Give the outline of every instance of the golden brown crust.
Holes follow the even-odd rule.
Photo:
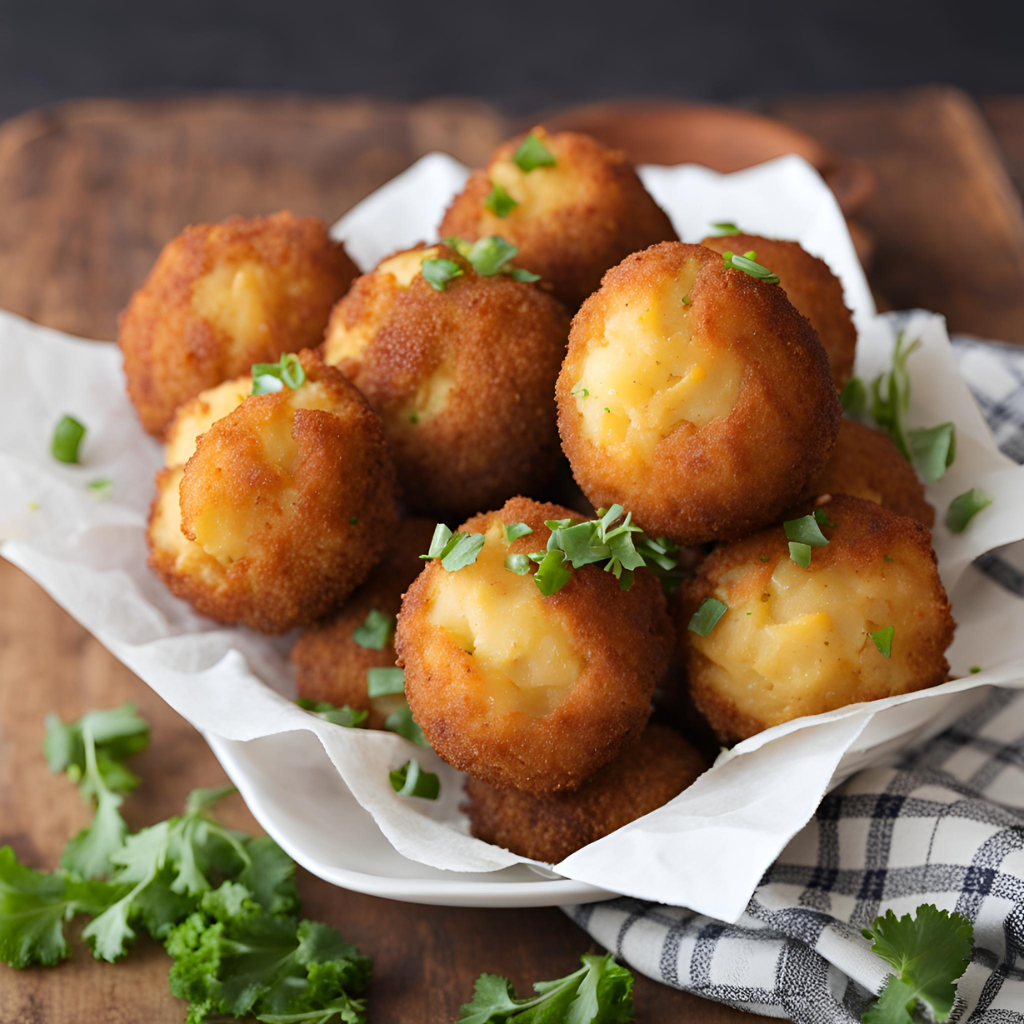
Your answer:
[[[498,789],[477,779],[467,779],[465,790],[469,800],[462,808],[468,815],[473,836],[506,848],[518,855],[554,864],[592,842],[659,808],[692,784],[708,766],[700,754],[676,732],[664,725],[650,724],[636,743],[592,776],[575,791],[535,794],[509,789]]]
[[[874,501],[897,514],[916,519],[931,530],[935,519],[934,509],[926,499],[924,489],[911,464],[901,453],[889,436],[877,430],[848,419],[843,419],[835,446],[824,468],[809,484],[800,507],[784,518],[793,518],[795,514],[805,514],[807,504],[812,507],[828,496],[844,493]]]
[[[314,218],[296,218],[286,211],[264,218],[233,217],[221,223],[190,226],[165,246],[141,289],[135,292],[120,318],[118,340],[123,354],[128,393],[146,430],[155,436],[162,436],[177,407],[201,391],[248,372],[253,362],[275,361],[282,353],[318,345],[331,308],[359,272],[340,244],[329,239],[324,222]],[[263,316],[252,337],[233,338],[226,328],[199,314],[193,303],[196,284],[217,267],[258,267],[258,294]]]
[[[502,143],[493,153],[487,168],[474,171],[463,191],[453,200],[438,230],[442,237],[453,236],[473,240],[497,233],[519,247],[517,264],[541,275],[544,284],[573,311],[598,287],[603,273],[631,253],[655,243],[678,238],[669,219],[649,195],[623,152],[609,149],[590,136],[571,132],[557,132],[543,137],[562,167],[573,170],[572,197],[562,206],[527,215],[517,209],[500,219],[482,205],[490,190],[494,164],[509,162],[527,133]],[[529,173],[543,174],[558,170],[542,168]]]
[[[576,481],[596,508],[622,503],[649,534],[665,534],[683,545],[739,537],[773,520],[802,494],[809,479],[823,466],[837,434],[841,411],[830,376],[827,358],[810,323],[795,310],[781,290],[724,265],[719,255],[704,247],[669,241],[632,255],[606,274],[600,290],[588,299],[573,320],[568,353],[556,386],[560,435]],[[606,320],[626,303],[644,303],[657,289],[695,264],[700,266],[689,296],[695,334],[739,360],[743,368],[738,396],[729,414],[709,421],[699,429],[683,421],[656,445],[649,467],[601,447],[584,435],[582,415],[573,394],[589,349],[603,337]]]
[[[428,615],[434,589],[444,583],[442,565],[432,560],[406,592],[399,617],[396,645],[400,664],[405,668],[406,693],[413,715],[435,752],[455,767],[492,784],[538,793],[574,788],[639,736],[648,720],[654,687],[667,668],[673,636],[659,582],[645,571],[638,569],[632,589],[623,592],[612,575],[593,565],[575,571],[567,586],[544,600],[545,615],[567,632],[583,667],[562,701],[544,716],[493,707],[486,698],[487,688],[472,655],[463,650],[447,630],[430,622]],[[508,552],[525,554],[544,549],[550,533],[544,521],[561,518],[584,519],[569,509],[516,497],[498,511],[476,516],[460,528],[463,532],[484,533],[493,522],[528,524],[534,532],[513,542]]]
[[[407,519],[400,522],[389,539],[386,555],[364,583],[335,616],[304,628],[292,649],[290,657],[295,667],[299,697],[367,711],[369,728],[382,728],[388,710],[372,701],[367,692],[367,669],[395,666],[396,658],[393,638],[379,651],[361,646],[353,639],[354,631],[365,622],[372,610],[395,618],[400,610],[402,594],[419,573],[424,564],[419,556],[427,552],[435,525],[431,519]]]
[[[337,362],[382,418],[406,503],[412,510],[459,518],[498,504],[513,493],[539,490],[552,474],[559,453],[552,394],[568,336],[569,316],[558,302],[529,283],[515,281],[505,274],[483,278],[455,251],[437,244],[437,257],[457,261],[464,273],[438,292],[418,273],[407,287],[400,287],[390,274],[376,271],[360,277],[334,309],[323,352],[331,362],[332,338],[345,331],[367,331],[370,339],[357,358],[346,357]],[[416,410],[440,374],[449,388],[440,410],[426,415]]]
[[[952,641],[955,626],[947,596],[939,578],[929,532],[920,522],[894,513],[870,501],[840,493],[822,507],[835,527],[824,526],[829,545],[814,548],[809,569],[800,569],[799,585],[815,586],[823,604],[811,608],[841,617],[850,607],[858,617],[861,654],[854,652],[842,628],[829,632],[830,641],[815,654],[814,668],[827,666],[819,683],[804,677],[795,682],[792,694],[784,693],[786,683],[764,676],[759,698],[747,685],[743,694],[773,709],[743,710],[723,688],[723,682],[749,670],[750,645],[727,634],[719,638],[732,649],[716,652],[717,662],[707,657],[705,642],[687,627],[701,601],[712,596],[730,606],[709,636],[715,636],[728,615],[734,624],[760,603],[784,599],[786,588],[775,585],[780,564],[790,569],[788,541],[782,526],[771,527],[745,539],[717,547],[699,567],[696,578],[683,584],[679,604],[674,606],[680,660],[686,663],[692,699],[723,743],[731,744],[796,716],[822,713],[850,704],[918,690],[944,682],[949,672],[944,653]],[[865,624],[872,630],[894,625],[891,658],[884,658],[867,635]],[[783,658],[794,658],[798,641],[791,636],[779,640]],[[788,702],[793,713],[779,713],[777,701]],[[756,655],[765,660],[767,652],[761,648]],[[884,621],[870,621],[873,615],[884,617]]]
[[[171,468],[160,472],[149,527],[150,565],[174,594],[190,602],[199,612],[223,623],[240,623],[262,632],[279,633],[323,616],[338,607],[380,559],[397,518],[393,497],[394,478],[380,423],[359,393],[343,376],[308,350],[299,353],[308,381],[321,385],[327,408],[296,408],[289,433],[295,449],[293,461],[282,467],[264,454],[268,426],[281,417],[297,392],[284,391],[249,398],[202,435],[184,470]],[[212,508],[227,526],[220,530],[245,553],[225,563],[194,544],[196,523]],[[179,480],[181,524],[167,522],[168,506],[160,497]],[[246,526],[245,536],[231,536],[232,522]]]
[[[852,375],[857,339],[857,333],[850,310],[845,306],[842,284],[823,260],[808,253],[797,242],[770,239],[755,235],[741,234],[705,237],[702,244],[720,253],[730,251],[740,254],[752,250],[756,252],[756,260],[779,276],[780,285],[795,308],[810,320],[829,358],[832,376],[837,390],[842,390]]]

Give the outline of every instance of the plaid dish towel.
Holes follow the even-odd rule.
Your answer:
[[[763,878],[743,917],[734,926],[682,909],[628,898],[566,908],[567,914],[622,961],[651,978],[742,1009],[808,1024],[855,1024],[884,984],[890,968],[872,953],[859,931],[887,908],[902,916],[926,902],[964,914],[974,922],[975,948],[950,1019],[988,1024],[1024,1021],[1024,692],[997,689],[953,728],[904,755],[895,766],[871,768],[856,775],[825,797],[814,818],[789,844]],[[958,364],[1004,453],[1024,463],[1024,353],[1017,347],[958,338],[954,342]],[[1007,589],[1007,600],[1020,600],[1024,626],[1024,544],[987,555],[975,564]]]

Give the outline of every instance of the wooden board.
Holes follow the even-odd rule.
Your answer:
[[[164,243],[189,222],[289,208],[329,220],[430,149],[445,149],[474,164],[513,126],[481,103],[449,100],[410,105],[377,101],[291,99],[137,102],[100,101],[66,104],[0,125],[0,307],[82,336],[112,339],[117,313]],[[903,304],[927,304],[948,312],[958,328],[1024,341],[1021,277],[1021,217],[983,122],[958,93],[932,93],[893,98],[780,104],[775,111],[845,155],[871,160],[882,186],[862,214],[878,238],[878,285]],[[177,811],[188,789],[221,782],[223,774],[200,737],[18,571],[0,563],[0,843],[11,843],[22,858],[40,868],[53,866],[66,839],[87,820],[72,786],[48,774],[40,751],[44,715],[55,708],[66,718],[133,698],[153,724],[153,746],[139,761],[145,787],[125,804],[128,821],[136,828]],[[334,924],[375,958],[370,1021],[424,1024],[451,1021],[482,970],[509,974],[518,985],[569,971],[590,940],[557,910],[495,911],[418,907],[347,893],[303,874],[299,883],[308,914]],[[83,949],[57,971],[0,972],[0,1020],[7,1022],[179,1022],[184,1010],[166,988],[167,958],[157,946],[145,943],[117,968],[94,963]],[[756,1019],[637,978],[638,1020],[730,1022]],[[230,824],[256,828],[237,797],[229,809]],[[981,302],[962,283],[987,277]],[[1024,138],[1024,109],[1015,131]],[[928,185],[933,167],[941,185]]]

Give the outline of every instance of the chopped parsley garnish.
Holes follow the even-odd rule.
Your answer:
[[[983,489],[976,487],[954,498],[948,507],[944,522],[947,528],[954,533],[962,533],[977,514],[993,503],[994,499],[990,494]]]
[[[824,526],[834,527],[837,525],[830,520],[824,507],[819,507],[814,510],[813,514],[814,518],[819,525]]]
[[[528,556],[523,554],[509,554],[504,561],[504,567],[508,570],[518,575],[524,575],[528,573],[530,568],[530,560]]]
[[[511,261],[518,253],[518,247],[497,235],[483,238],[471,243],[456,237],[446,237],[443,242],[468,260],[478,274],[482,276],[508,275],[514,280],[522,282],[534,282],[540,280],[541,276],[520,267],[513,266]]]
[[[858,416],[864,411],[867,401],[867,391],[863,382],[857,377],[852,377],[841,391],[839,398],[843,411],[853,416]]]
[[[404,669],[397,667],[372,667],[367,670],[367,690],[369,697],[373,698],[397,694],[404,694]]]
[[[92,497],[97,501],[102,501],[106,500],[112,495],[114,484],[112,479],[108,478],[100,478],[88,483],[87,487]]]
[[[483,974],[476,980],[472,1002],[462,1005],[456,1024],[581,1024],[628,1024],[634,1020],[634,1003],[632,997],[633,977],[627,969],[615,963],[613,953],[602,955],[584,955],[581,959],[582,967],[565,978],[534,983],[535,995],[519,999],[509,979],[493,974]]]
[[[551,549],[546,552],[540,562],[534,576],[534,580],[541,593],[545,596],[551,596],[567,584],[573,574],[566,564],[567,560],[565,552],[555,549]]]
[[[503,528],[504,536],[507,543],[511,543],[520,538],[529,535],[533,533],[533,529],[526,524],[521,523],[506,524]]]
[[[776,285],[781,279],[767,268],[756,262],[756,252],[752,250],[740,256],[730,251],[723,252],[724,265],[728,268],[737,269],[767,284]]]
[[[54,458],[61,462],[72,464],[79,463],[79,447],[86,433],[86,428],[80,421],[69,415],[64,415],[58,422],[53,433],[51,443],[51,451]]]
[[[783,526],[787,539],[814,547],[828,545],[829,541],[823,534],[819,525],[821,521],[816,514],[784,522]],[[827,524],[827,518],[823,521]]]
[[[681,299],[682,304],[688,306],[692,306],[692,302],[688,295],[684,295]]]
[[[444,570],[451,572],[456,571],[474,563],[485,542],[484,534],[464,534],[457,532],[453,534],[444,524],[438,523],[427,554],[419,557],[428,561],[439,557]]]
[[[910,453],[910,460],[923,483],[933,483],[942,477],[949,466],[954,462],[956,453],[956,437],[955,426],[951,421],[931,428],[911,430],[907,432],[907,441]]]
[[[974,939],[973,927],[969,919],[958,913],[938,910],[934,905],[925,904],[918,907],[913,917],[906,915],[898,919],[892,910],[876,918],[870,928],[861,929],[865,938],[872,940],[871,951],[895,969],[878,999],[862,1016],[863,1024],[910,1024],[918,1018],[918,1003],[923,1002],[929,1007],[935,1020],[942,1022],[948,1020],[955,1001],[957,980],[965,973],[970,958]]]
[[[444,291],[449,282],[464,275],[464,271],[452,260],[443,257],[423,259],[421,266],[421,272],[423,277],[431,287],[438,291]]]
[[[887,659],[891,657],[891,651],[894,634],[894,626],[890,625],[876,631],[868,633],[875,645],[878,651]]]
[[[511,197],[505,188],[497,182],[491,181],[491,192],[486,196],[483,202],[484,207],[493,213],[498,217],[503,219],[509,215],[513,209],[519,205],[517,201]]]
[[[297,706],[316,715],[324,720],[334,724],[349,728],[356,728],[364,726],[368,718],[368,712],[364,710],[354,709],[348,705],[336,706],[328,702],[319,702],[299,697],[295,702]]]
[[[733,222],[712,222],[711,227],[715,229],[716,236],[723,236],[738,235],[743,233]]]
[[[368,614],[366,620],[354,630],[352,635],[355,643],[361,647],[377,651],[383,650],[394,634],[396,623],[396,616],[383,613],[376,609],[372,609]]]
[[[812,546],[803,542],[790,542],[788,546],[790,559],[797,564],[806,569],[810,567],[812,554]]]
[[[251,368],[252,382],[251,395],[261,395],[279,392],[286,386],[292,390],[298,389],[306,380],[305,372],[300,360],[295,354],[285,352],[277,363],[254,363]]]
[[[524,172],[528,173],[538,167],[555,166],[557,162],[555,157],[548,147],[543,144],[535,133],[531,132],[520,145],[512,157],[512,161]]]
[[[721,601],[714,598],[705,598],[693,614],[688,625],[688,629],[702,637],[706,637],[711,632],[728,609],[728,605]]]
[[[417,759],[411,759],[397,769],[389,772],[389,777],[392,787],[398,795],[416,797],[429,800],[436,800],[440,792],[440,783],[438,775],[423,770]]]
[[[383,724],[383,728],[400,736],[424,748],[430,747],[420,727],[413,719],[411,710],[406,703],[389,714]]]
[[[979,674],[982,670],[980,666],[975,665],[970,667],[969,672],[971,674]]]

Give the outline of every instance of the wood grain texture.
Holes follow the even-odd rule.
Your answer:
[[[423,153],[441,147],[470,162],[481,161],[507,126],[480,104],[458,100],[409,106],[363,100],[220,100],[158,103],[86,102],[33,113],[0,127],[0,306],[85,337],[113,338],[117,313],[149,267],[161,245],[189,222],[281,209],[332,219]],[[191,787],[219,784],[224,775],[199,735],[17,570],[2,562],[0,572],[0,839],[36,868],[53,868],[64,843],[88,818],[73,786],[48,773],[41,752],[44,714],[54,709],[66,718],[133,699],[153,725],[152,747],[136,761],[144,786],[126,802],[125,814],[134,828],[177,812]],[[335,925],[375,960],[369,1019],[380,1024],[444,1024],[471,993],[474,979],[483,970],[508,974],[518,986],[570,971],[591,945],[589,938],[556,909],[498,911],[419,907],[345,892],[302,873],[299,883],[307,914]],[[185,1010],[166,988],[168,959],[157,945],[144,941],[120,966],[99,964],[79,945],[70,961],[55,970],[0,971],[0,1020],[5,1024],[180,1023]],[[715,1024],[756,1019],[638,977],[636,991],[639,1021],[698,1020]],[[256,831],[256,825],[236,797],[223,815],[234,826]]]

